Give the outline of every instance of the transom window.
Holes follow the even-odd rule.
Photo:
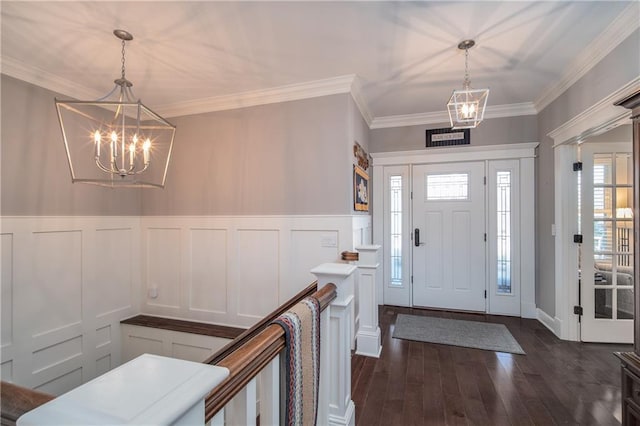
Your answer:
[[[450,174],[431,174],[426,176],[426,201],[443,200],[468,200],[468,173],[452,173]]]

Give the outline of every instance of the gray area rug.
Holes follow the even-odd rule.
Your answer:
[[[397,317],[393,334],[394,338],[474,348],[493,351],[520,354],[526,354],[504,324],[500,324],[459,320],[422,316],[399,314]]]

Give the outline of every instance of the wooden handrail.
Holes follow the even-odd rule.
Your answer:
[[[205,360],[203,363],[215,365],[228,356],[234,351],[255,336],[261,331],[265,329],[273,320],[288,310],[300,301],[316,292],[317,288],[317,281],[311,284],[297,294],[275,310],[266,316],[253,326],[245,331],[218,351]]]
[[[285,348],[284,330],[280,326],[272,324],[229,354],[216,365],[228,368],[231,374],[205,398],[205,421],[208,422],[221,409]],[[321,310],[325,309],[337,295],[336,286],[330,283],[312,295],[318,300]]]
[[[2,381],[0,384],[0,401],[1,405],[0,412],[0,424],[4,426],[7,425],[15,425],[19,417],[26,413],[55,398],[54,396],[38,391],[19,386],[11,383]]]

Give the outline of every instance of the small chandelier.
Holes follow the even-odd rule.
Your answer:
[[[151,187],[164,188],[176,127],[144,105],[140,100],[135,98],[131,88],[133,84],[125,78],[125,43],[134,38],[128,31],[115,29],[113,34],[122,41],[121,77],[114,80],[115,86],[107,95],[95,101],[55,100],[58,117],[66,150],[72,181],[110,187]]]
[[[468,50],[475,45],[475,40],[464,40],[458,44],[458,48],[465,51],[465,75],[462,90],[454,90],[447,105],[451,125],[453,129],[475,128],[483,120],[489,89],[471,89],[468,64]]]

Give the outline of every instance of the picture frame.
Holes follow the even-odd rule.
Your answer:
[[[354,210],[358,211],[369,212],[369,175],[361,167],[354,165],[353,181],[354,185]]]

